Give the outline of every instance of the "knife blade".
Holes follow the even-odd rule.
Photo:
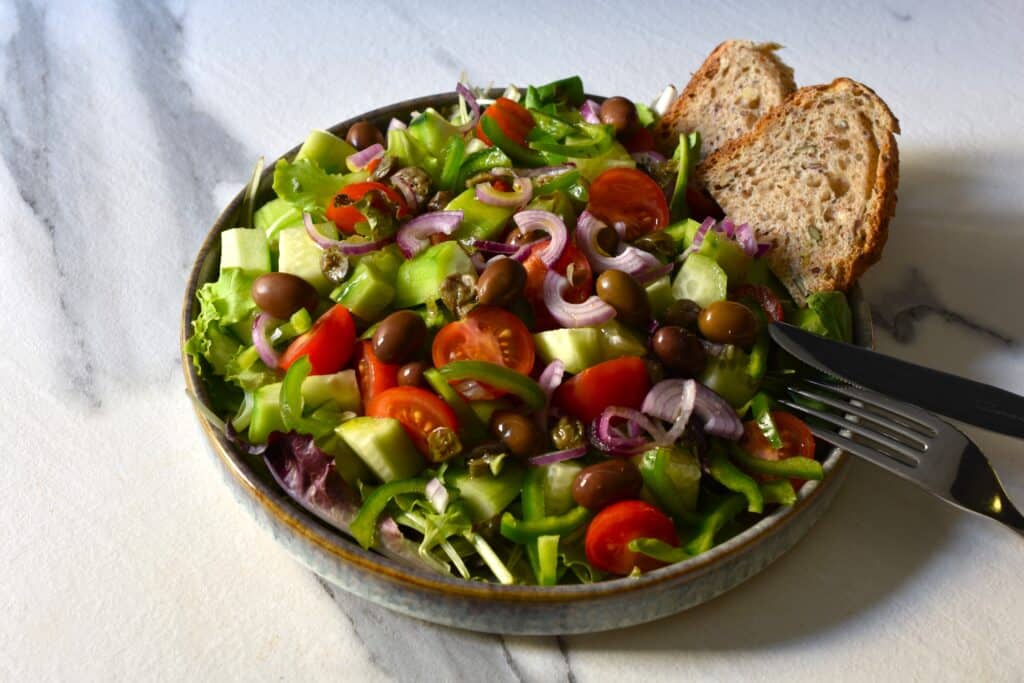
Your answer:
[[[824,338],[784,323],[773,323],[770,327],[770,336],[783,349],[803,362],[827,374],[857,385],[915,405],[938,414],[986,429],[1024,439],[1024,397],[999,388],[900,360],[856,346]]]

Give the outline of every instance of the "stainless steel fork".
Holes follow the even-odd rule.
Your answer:
[[[898,401],[876,392],[848,385],[805,380],[801,384],[788,388],[794,400],[783,399],[779,402],[794,411],[811,417],[810,429],[816,437],[912,482],[942,499],[961,508],[999,521],[1024,537],[1024,517],[1008,498],[995,471],[976,445],[958,429],[935,415],[913,405]],[[838,432],[822,427],[820,422],[839,428]]]

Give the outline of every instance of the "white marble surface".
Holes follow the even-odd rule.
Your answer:
[[[1024,675],[1024,543],[991,522],[958,513],[911,487],[858,462],[831,512],[792,553],[734,592],[681,616],[627,631],[560,639],[496,638],[432,627],[328,591],[261,532],[232,500],[202,448],[182,386],[177,349],[178,312],[187,267],[218,206],[245,181],[256,155],[276,156],[314,128],[405,97],[450,89],[463,71],[474,83],[541,82],[578,71],[593,92],[648,98],[668,82],[683,83],[715,43],[729,36],[779,40],[802,85],[848,74],[876,88],[902,122],[900,202],[885,258],[863,282],[879,316],[881,350],[1023,392],[1024,181],[1022,3],[952,5],[897,0],[799,4],[646,2],[527,3],[302,3],[245,3],[54,3],[0,0],[0,295],[5,352],[0,359],[4,475],[0,484],[0,679],[397,680],[1020,680]],[[973,431],[1018,501],[1024,501],[1024,448],[1013,440]]]

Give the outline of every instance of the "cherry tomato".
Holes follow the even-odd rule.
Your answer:
[[[773,321],[778,322],[784,320],[784,313],[782,305],[779,299],[770,288],[763,285],[745,283],[734,289],[731,297],[737,300],[745,298],[749,298],[757,302],[768,317]]]
[[[465,319],[445,325],[435,337],[432,347],[432,357],[435,367],[441,367],[454,360],[481,360],[498,364],[528,375],[532,370],[535,358],[535,352],[532,336],[522,321],[512,313],[496,306],[478,306]],[[468,400],[488,400],[500,397],[505,393],[474,381],[466,381],[454,385]]]
[[[310,330],[294,339],[279,359],[278,367],[286,371],[294,362],[303,356],[309,356],[312,375],[337,373],[348,363],[355,345],[355,324],[347,308],[340,304],[336,304],[319,318]]]
[[[610,226],[620,221],[626,225],[626,239],[634,239],[644,234],[666,227],[669,223],[669,207],[663,192],[656,182],[644,172],[630,168],[611,168],[597,177],[591,185],[589,192],[588,211]]]
[[[777,450],[773,448],[755,421],[749,421],[744,424],[744,435],[741,445],[744,450],[754,457],[764,460],[775,461],[790,457],[798,457],[815,458],[815,440],[811,431],[801,419],[791,413],[783,411],[771,411],[771,415],[784,446]],[[798,479],[791,479],[794,489],[798,490],[806,482]],[[756,473],[752,475],[761,480],[772,478]]]
[[[528,110],[512,100],[503,97],[498,99],[484,111],[482,115],[493,119],[509,139],[520,145],[525,145],[527,136],[534,126],[534,119]],[[482,125],[478,124],[476,131],[476,136],[490,146],[492,143],[483,131]]]
[[[566,277],[570,263],[573,268],[571,285],[565,292],[565,299],[572,303],[582,303],[593,293],[593,276],[591,267],[584,254],[573,242],[569,242],[554,265],[553,270]],[[549,243],[550,239],[537,241],[530,255],[522,262],[527,272],[527,281],[524,292],[529,300],[538,301],[542,300],[543,283],[548,270],[541,259],[540,255]]]
[[[598,418],[605,409],[611,406],[618,406],[639,409],[650,387],[650,382],[645,361],[638,357],[624,357],[597,364],[583,371],[562,384],[556,391],[554,399],[556,405],[564,411],[588,423]]]
[[[372,350],[372,342],[364,339],[357,350],[358,359],[356,365],[359,385],[364,406],[377,394],[391,388],[397,386],[397,378],[400,365],[384,363],[375,356]]]
[[[650,129],[642,127],[638,129],[622,143],[629,153],[635,153],[655,150],[656,146],[654,137]]]
[[[409,210],[400,194],[392,188],[379,182],[361,182],[348,185],[338,192],[326,208],[326,217],[335,223],[339,230],[348,234],[354,233],[356,224],[366,220],[362,213],[352,203],[362,200],[368,192],[375,191],[381,193],[387,198],[386,202],[378,197],[373,200],[373,207],[383,210],[387,209],[388,201],[396,207],[396,217],[403,217],[409,214]]]
[[[441,398],[429,391],[416,387],[406,387],[389,388],[375,395],[366,405],[366,415],[373,417],[384,417],[397,419],[403,427],[421,453],[428,455],[429,451],[427,437],[435,429],[442,426],[457,431],[457,422],[454,412]]]
[[[678,547],[679,541],[672,521],[655,507],[641,500],[626,500],[614,504],[604,509],[596,515],[589,525],[585,540],[585,550],[588,561],[598,569],[615,575],[628,575],[636,566],[643,571],[650,571],[665,565],[662,561],[629,550],[628,544],[636,538],[654,538]]]

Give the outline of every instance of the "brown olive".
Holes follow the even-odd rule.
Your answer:
[[[372,337],[372,349],[375,356],[384,363],[395,364],[402,363],[418,350],[425,340],[427,331],[425,323],[419,315],[409,310],[400,310],[389,315],[379,324]]]
[[[423,387],[427,385],[424,376],[425,371],[431,367],[428,363],[416,361],[402,365],[397,374],[397,382],[399,386],[416,386]]]
[[[754,314],[745,305],[732,301],[722,300],[713,303],[703,310],[698,321],[699,329],[702,335],[710,341],[725,344],[732,344],[745,347],[752,345],[756,340],[758,332],[758,321]]]
[[[622,271],[612,269],[604,272],[598,277],[595,286],[597,295],[616,310],[618,318],[629,325],[644,325],[650,318],[650,304],[645,290],[634,277]]]
[[[696,376],[703,370],[706,363],[706,355],[703,347],[698,337],[690,331],[678,326],[663,326],[656,331],[652,339],[652,348],[656,356],[666,368],[673,372],[686,377]]]
[[[539,240],[545,237],[544,231],[534,230],[525,233],[517,228],[511,232],[506,240],[506,243],[513,246],[522,246]]]
[[[617,254],[621,239],[618,233],[614,228],[606,227],[598,232],[596,236],[597,246],[606,254],[611,256]]]
[[[632,132],[638,124],[638,115],[634,103],[627,98],[616,96],[605,100],[600,108],[599,117],[602,123],[612,125],[617,135]]]
[[[319,302],[319,296],[314,287],[300,277],[288,273],[272,272],[260,276],[252,283],[251,292],[253,300],[261,310],[276,318],[285,320],[302,308],[313,314]]]
[[[692,331],[698,330],[698,319],[702,310],[699,304],[689,299],[674,300],[666,309],[659,321],[665,325],[672,325],[682,327]]]
[[[522,293],[526,283],[527,275],[524,266],[519,262],[510,258],[500,258],[488,264],[477,280],[478,301],[482,305],[504,306],[510,303]]]
[[[613,458],[587,467],[580,471],[573,482],[572,493],[574,500],[581,506],[591,510],[597,510],[617,501],[638,497],[643,485],[643,480],[637,468],[628,458]]]
[[[348,129],[345,140],[358,150],[362,150],[375,144],[384,144],[384,136],[378,128],[367,121],[358,121]]]
[[[497,411],[491,418],[490,427],[492,434],[499,438],[513,455],[520,458],[534,455],[544,446],[545,436],[532,418],[526,415],[512,411]]]

